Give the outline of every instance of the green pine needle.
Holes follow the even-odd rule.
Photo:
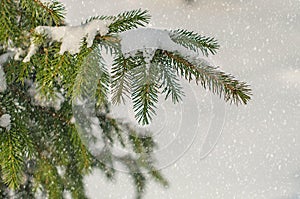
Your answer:
[[[130,73],[129,71],[134,67],[134,63],[129,59],[124,58],[122,55],[118,55],[114,60],[111,73],[112,75],[112,82],[111,86],[112,90],[112,103],[116,105],[122,103],[120,102],[125,102],[125,97],[130,98],[131,88],[131,78]]]
[[[174,64],[174,68],[183,76],[189,81],[194,78],[198,84],[198,81],[206,90],[206,88],[215,94],[219,95],[220,97],[223,95],[224,100],[233,103],[237,105],[241,103],[246,104],[251,98],[251,90],[247,84],[243,82],[236,80],[232,75],[224,73],[217,68],[207,65],[205,62],[195,63],[190,62],[179,55],[175,53],[164,51],[164,54],[171,59]]]
[[[122,13],[116,16],[116,17],[113,23],[109,26],[110,32],[120,32],[136,28],[140,26],[142,27],[149,23],[151,16],[149,15],[147,10],[143,10],[139,9],[138,10],[134,10]]]
[[[208,56],[209,52],[213,54],[216,54],[216,52],[219,48],[219,46],[217,42],[214,38],[210,37],[202,36],[197,33],[190,31],[178,29],[170,32],[170,35],[173,41],[183,46],[196,52],[200,51],[206,56]]]
[[[134,58],[138,60],[136,61],[142,63],[136,66],[131,72],[132,76],[132,93],[133,109],[135,113],[135,116],[138,122],[143,125],[149,124],[151,122],[152,118],[155,114],[156,105],[158,101],[159,86],[157,82],[158,80],[158,72],[153,65],[149,66],[145,63],[142,57],[138,56]]]

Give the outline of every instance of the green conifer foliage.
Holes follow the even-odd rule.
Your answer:
[[[179,79],[194,80],[205,88],[235,104],[245,104],[250,100],[251,90],[247,84],[237,80],[231,75],[221,71],[217,68],[206,64],[188,59],[182,54],[164,49],[156,49],[150,64],[140,51],[131,56],[126,56],[122,53],[119,34],[125,31],[145,26],[150,20],[150,16],[147,11],[135,10],[122,13],[116,16],[96,16],[86,20],[83,24],[87,24],[95,20],[109,20],[108,31],[105,35],[97,34],[90,47],[86,38],[82,39],[80,51],[74,54],[68,52],[60,53],[61,41],[51,41],[47,34],[41,34],[35,31],[37,26],[56,27],[62,27],[66,26],[64,19],[65,11],[63,4],[56,0],[48,3],[37,0],[1,0],[0,7],[0,69],[4,71],[7,86],[0,94],[0,118],[9,117],[9,124],[0,126],[0,198],[8,198],[12,195],[16,198],[34,198],[40,195],[50,198],[65,198],[64,192],[70,192],[72,198],[87,198],[83,181],[84,176],[90,173],[93,169],[98,168],[102,170],[108,179],[113,179],[116,173],[115,164],[120,163],[126,168],[136,187],[136,197],[141,198],[145,190],[147,181],[152,179],[164,186],[168,187],[168,182],[154,165],[153,151],[157,146],[150,134],[146,135],[140,134],[138,129],[126,122],[110,116],[110,104],[124,103],[126,98],[131,99],[137,121],[142,125],[150,123],[155,114],[158,97],[161,93],[176,103],[183,99],[184,94]],[[100,136],[105,144],[102,151],[96,156],[90,151],[74,119],[72,106],[78,96],[90,96],[91,92],[95,99],[94,110],[102,131]],[[219,46],[214,38],[202,36],[194,32],[180,29],[169,32],[170,38],[176,43],[194,52],[201,53],[205,56],[216,53]],[[133,151],[123,156],[114,155],[112,151],[117,145]],[[114,57],[110,72],[104,61],[101,52],[106,52]],[[38,47],[28,63],[23,61],[33,43]],[[96,80],[94,85],[95,89],[91,90],[88,78],[94,75]]]

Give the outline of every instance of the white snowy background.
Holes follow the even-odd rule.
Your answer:
[[[187,131],[192,132],[190,147],[172,161],[167,158],[162,170],[170,182],[170,186],[167,190],[153,182],[149,184],[145,198],[150,199],[157,198],[184,199],[216,199],[220,198],[231,199],[257,199],[300,199],[300,46],[300,0],[200,0],[189,4],[181,0],[113,0],[109,1],[99,0],[80,1],[74,0],[63,0],[68,10],[67,21],[73,25],[77,25],[90,16],[97,15],[112,15],[124,11],[140,8],[149,10],[152,16],[150,27],[173,29],[181,28],[195,31],[205,35],[217,38],[221,46],[218,54],[210,59],[224,70],[251,84],[253,91],[253,98],[247,106],[237,106],[226,104],[220,100],[220,118],[212,113],[212,108],[206,104],[214,105],[215,99],[201,88],[194,85],[186,86],[186,96],[183,103],[174,108],[166,103],[161,105],[163,119],[172,126],[170,120],[180,125],[180,132],[175,135],[181,135]],[[119,199],[134,198],[134,188],[131,181],[124,172],[119,172],[114,183],[108,182],[100,171],[96,171],[85,180],[89,195],[91,199],[106,198]],[[213,117],[221,121],[222,133],[215,148],[206,158],[202,158],[201,146],[203,142],[203,132],[210,132]],[[164,128],[165,132],[160,135],[160,145],[164,146],[168,141],[168,131]],[[221,109],[225,108],[225,117]],[[196,125],[187,121],[196,121]],[[200,136],[192,137],[198,132]],[[164,161],[162,156],[157,160]]]

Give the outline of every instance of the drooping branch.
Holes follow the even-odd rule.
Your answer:
[[[218,68],[210,66],[205,62],[195,63],[195,64],[185,59],[179,55],[168,51],[164,51],[164,54],[173,60],[176,64],[174,65],[177,71],[183,71],[187,79],[190,81],[192,76],[195,78],[196,82],[200,82],[203,87],[208,89],[214,93],[224,97],[225,101],[229,101],[237,105],[240,103],[248,104],[247,103],[251,98],[251,90],[247,84],[239,81],[235,79],[232,75],[227,74],[219,70]]]

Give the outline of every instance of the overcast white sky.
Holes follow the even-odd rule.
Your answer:
[[[220,65],[222,69],[236,75],[239,79],[249,82],[253,90],[253,100],[246,106],[231,106],[205,92],[201,87],[185,85],[187,96],[182,104],[173,107],[170,103],[161,103],[156,126],[160,133],[155,135],[162,148],[157,154],[163,172],[169,180],[172,186],[167,190],[152,182],[149,186],[145,198],[196,199],[230,199],[234,198],[251,199],[295,199],[300,198],[300,57],[300,0],[199,0],[195,3],[187,5],[183,0],[113,0],[109,1],[99,0],[80,1],[72,0],[63,0],[68,10],[67,21],[72,24],[78,24],[90,16],[116,14],[122,11],[140,8],[149,10],[153,17],[150,26],[154,27],[171,29],[182,28],[196,31],[202,34],[216,37],[221,45],[218,55],[210,58],[214,64]],[[119,174],[115,183],[107,182],[102,173],[97,171],[87,181],[87,187],[91,198],[107,198],[118,199],[133,198],[134,193],[132,183],[123,172]],[[206,158],[202,158],[206,149],[202,147],[207,133],[213,138],[217,136],[223,130],[215,148]],[[123,107],[118,109],[125,110],[126,116],[131,116],[130,111]],[[178,141],[183,141],[183,146],[179,147]]]

